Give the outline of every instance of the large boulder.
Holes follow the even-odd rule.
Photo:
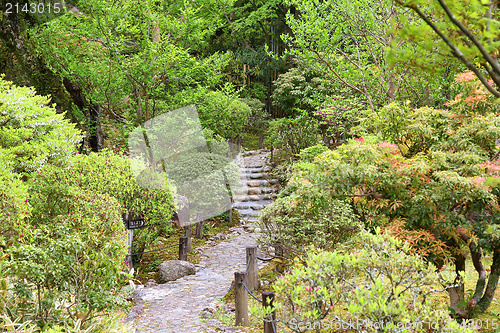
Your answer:
[[[164,262],[160,265],[159,273],[160,271],[160,281],[163,283],[170,281],[174,281],[184,276],[191,275],[195,274],[196,270],[195,265],[189,262],[185,261],[177,260],[172,261]]]

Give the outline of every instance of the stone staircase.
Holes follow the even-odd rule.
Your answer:
[[[270,150],[265,149],[245,152],[239,154],[235,161],[240,169],[240,177],[239,188],[235,192],[235,196],[233,206],[239,212],[240,216],[244,221],[252,223],[258,221],[258,217],[264,208],[272,204],[273,200],[276,198],[279,191],[279,184],[278,180],[273,178],[269,171]]]

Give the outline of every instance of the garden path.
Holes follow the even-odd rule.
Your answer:
[[[200,314],[208,314],[216,310],[218,301],[229,291],[236,271],[244,271],[246,267],[246,247],[255,246],[258,233],[250,233],[246,231],[259,231],[254,227],[249,228],[248,224],[244,227],[235,227],[230,229],[231,234],[227,235],[228,239],[212,247],[207,246],[196,250],[201,252],[203,258],[197,266],[197,273],[168,283],[143,288],[138,290],[135,298],[136,304],[143,304],[143,313],[136,318],[134,326],[137,333],[207,333],[219,331],[226,332],[239,332],[234,328],[226,327],[220,322],[214,319],[201,320]],[[263,151],[240,156],[239,160],[240,170],[245,187],[240,194],[243,195],[248,181],[262,181],[260,177],[250,178],[249,174],[260,174],[253,169],[265,168],[268,160],[268,152]],[[254,200],[255,205],[268,205],[272,202],[261,193],[258,200]],[[252,221],[257,218],[248,214],[244,217],[252,217]],[[248,207],[244,208],[249,212],[255,209]],[[259,262],[259,268],[263,267],[265,263]],[[269,183],[264,183],[264,187],[269,187]],[[248,170],[244,165],[250,165]],[[236,206],[243,201],[237,201]],[[248,221],[242,220],[242,224]],[[257,255],[262,256],[259,251]]]

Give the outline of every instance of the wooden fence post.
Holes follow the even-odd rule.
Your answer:
[[[229,210],[229,225],[232,225],[232,212],[234,200],[233,197],[230,197],[230,202],[231,204]]]
[[[187,241],[188,241],[187,237],[181,237],[179,241],[179,260],[186,261],[187,261]]]
[[[235,138],[231,137],[229,139],[229,146],[230,156],[232,156],[232,154],[234,151],[234,139]]]
[[[197,217],[196,222],[197,220],[196,227],[196,232],[195,234],[196,238],[201,239],[203,238],[203,212],[197,212]]]
[[[247,285],[247,272],[235,272],[235,284],[234,282],[235,290],[235,325],[249,326],[248,309],[248,295],[246,290],[241,281]]]
[[[276,314],[274,310],[273,310],[269,318],[264,319],[264,333],[272,333],[277,332],[276,321]],[[264,308],[269,307],[273,307],[274,298],[275,298],[274,292],[263,292],[262,295],[262,303]],[[274,327],[276,330],[273,329],[273,325]]]
[[[242,147],[242,137],[240,134],[238,137],[237,148],[238,150],[236,151],[240,152]]]
[[[185,227],[185,236],[187,239],[187,251],[189,254],[192,250],[192,226],[190,223],[189,225]]]
[[[131,255],[132,253],[133,234],[134,233],[133,228],[132,230],[128,230],[128,237],[127,242],[128,250],[128,254],[126,258],[128,260],[126,260],[128,265],[129,273],[133,268],[133,259]]]
[[[257,248],[256,246],[246,247],[246,262],[248,265],[247,275],[248,281],[247,286],[250,291],[252,291],[257,290],[259,286],[258,283],[258,275],[257,252]]]

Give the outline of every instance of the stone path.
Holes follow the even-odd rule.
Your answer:
[[[216,332],[216,328],[221,331],[236,332],[236,330],[222,327],[221,323],[215,320],[207,320],[208,324],[203,322],[200,317],[202,310],[214,311],[217,302],[230,290],[235,271],[242,271],[246,269],[246,247],[256,245],[255,240],[258,234],[245,232],[242,227],[231,228],[234,237],[215,246],[204,250],[202,260],[197,267],[198,271],[195,275],[187,276],[177,280],[152,287],[139,289],[137,293],[137,298],[144,303],[144,312],[137,319],[134,325],[137,333],[155,332],[160,333],[202,333]],[[259,268],[263,267],[263,263],[259,263]]]
[[[207,333],[219,331],[226,332],[238,332],[235,328],[224,327],[217,320],[209,319],[203,322],[199,314],[214,311],[218,301],[230,290],[235,271],[244,271],[246,267],[246,247],[255,246],[258,233],[249,233],[244,230],[255,230],[246,226],[231,228],[230,238],[215,246],[196,249],[202,253],[203,260],[197,266],[197,273],[174,281],[159,285],[141,288],[136,291],[134,299],[139,312],[144,311],[139,316],[133,309],[128,319],[135,320],[134,325],[137,333]],[[270,205],[277,192],[277,180],[269,179],[267,163],[269,158],[269,151],[255,151],[240,154],[236,162],[240,167],[241,180],[234,207],[239,210],[241,217],[248,222],[257,221],[260,211],[266,206]],[[259,269],[266,264],[259,261]],[[258,250],[258,256],[262,255]]]
[[[278,185],[278,180],[273,178],[269,172],[270,170],[269,164],[270,154],[269,150],[263,149],[263,150],[244,152],[239,155],[235,162],[240,168],[240,179],[239,188],[236,192],[235,202],[232,207],[238,210],[241,218],[248,222],[256,222],[262,210],[267,206],[271,205],[273,199],[275,199],[279,190]]]

